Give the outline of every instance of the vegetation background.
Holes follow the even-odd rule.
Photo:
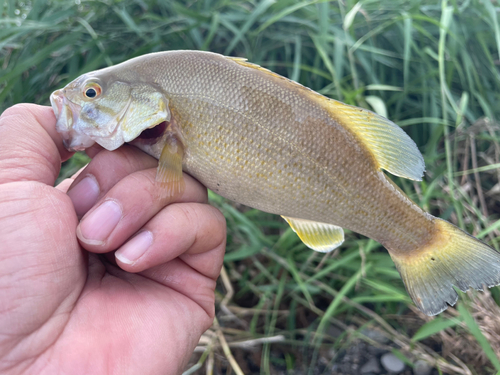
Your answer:
[[[301,1],[289,0],[209,0],[175,1],[129,0],[73,1],[51,0],[0,0],[0,110],[20,101],[47,104],[50,93],[81,74],[150,52],[177,49],[207,50],[235,56],[241,56],[333,98],[373,110],[392,119],[409,133],[424,154],[427,170],[423,183],[392,178],[416,203],[434,215],[450,221],[499,249],[500,225],[500,129],[497,121],[500,116],[500,33],[497,1],[453,0],[439,2],[424,0]],[[279,217],[239,206],[211,193],[211,201],[226,214],[229,234],[225,266],[218,289],[217,320],[201,341],[188,373],[237,373],[246,372],[279,373],[329,373],[354,345],[365,342],[398,355],[411,368],[419,358],[429,362],[439,373],[462,374],[488,374],[500,372],[500,290],[494,287],[490,292],[462,294],[457,306],[434,318],[426,317],[414,308],[386,251],[376,242],[350,232],[341,250],[325,255],[309,251]],[[63,166],[61,177],[68,176],[88,161],[79,153]]]

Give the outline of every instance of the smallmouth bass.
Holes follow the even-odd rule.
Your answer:
[[[413,180],[421,180],[425,167],[423,159],[415,144],[401,128],[375,113],[327,98],[301,85],[242,59],[196,51],[168,51],[141,56],[117,65],[83,75],[50,96],[57,119],[56,129],[63,135],[65,145],[71,150],[83,150],[96,142],[108,150],[114,150],[128,141],[159,160],[157,179],[167,195],[181,194],[184,187],[182,172],[187,172],[213,191],[229,199],[267,212],[282,215],[307,246],[317,251],[328,252],[341,245],[344,239],[343,227],[379,241],[389,252],[414,303],[427,315],[436,315],[455,303],[458,297],[453,285],[465,291],[470,287],[480,290],[500,284],[500,253],[451,224],[425,212],[412,202],[381,170]]]

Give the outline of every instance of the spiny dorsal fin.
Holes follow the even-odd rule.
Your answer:
[[[414,180],[421,181],[425,168],[424,160],[415,143],[400,127],[389,120],[379,115],[367,110],[361,108],[348,105],[331,99],[327,99],[327,105],[330,110],[331,115],[343,125],[352,130],[371,152],[378,164],[378,167],[398,176],[408,178]]]
[[[344,233],[342,228],[331,224],[328,224],[302,219],[293,218],[282,216],[285,219],[292,229],[299,237],[305,245],[314,250],[320,252],[330,252],[342,244],[344,240]]]
[[[225,56],[227,59],[231,60],[240,65],[249,68],[255,69],[266,73],[278,78],[288,80],[288,79],[265,68],[264,68],[257,64],[249,62],[246,58],[238,57],[234,57]]]

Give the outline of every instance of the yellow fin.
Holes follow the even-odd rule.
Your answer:
[[[316,222],[308,220],[293,218],[282,216],[290,226],[298,235],[305,245],[314,250],[320,252],[329,252],[341,245],[344,241],[344,234],[343,229],[335,225]]]
[[[261,71],[278,78],[286,80],[288,79],[265,68],[264,68],[257,64],[249,62],[246,58],[238,57],[234,57],[225,56],[227,59],[231,60],[240,65],[249,68],[255,69]],[[294,82],[293,81],[288,80],[292,82]]]
[[[490,287],[500,284],[500,253],[481,241],[464,232],[450,223],[434,217],[436,228],[435,235],[424,248],[405,254],[390,251],[391,256],[402,278],[406,288],[410,296],[419,309],[429,316],[435,315],[447,309],[448,304],[452,306],[456,303],[458,296],[453,285],[465,292],[471,287],[478,290],[483,290],[483,285]]]
[[[352,130],[372,154],[378,164],[378,167],[384,169],[393,174],[398,176],[420,181],[425,170],[424,160],[415,143],[400,127],[389,120],[379,115],[367,110],[342,103],[331,99],[327,99],[327,106],[331,115],[343,125]]]
[[[160,185],[162,197],[171,197],[183,194],[185,183],[182,172],[182,165],[184,150],[182,143],[175,134],[170,133],[168,135],[160,157],[155,181]]]

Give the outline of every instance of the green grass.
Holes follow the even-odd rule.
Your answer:
[[[418,205],[478,236],[498,249],[500,218],[500,133],[497,121],[500,116],[500,37],[497,2],[473,0],[440,2],[419,0],[309,1],[177,1],[40,1],[24,2],[5,0],[0,3],[0,110],[20,101],[47,104],[50,93],[81,74],[149,52],[176,49],[199,49],[244,57],[335,99],[375,110],[403,126],[421,149],[428,169],[422,183],[393,178]],[[361,340],[397,351],[411,364],[421,357],[444,372],[481,374],[499,371],[500,340],[487,332],[500,332],[500,326],[484,316],[498,316],[499,289],[494,287],[489,294],[467,297],[458,306],[432,320],[414,310],[387,252],[376,242],[349,232],[340,252],[325,255],[309,251],[280,218],[251,209],[242,208],[211,193],[211,201],[225,213],[228,225],[228,244],[225,262],[226,283],[218,285],[219,301],[232,289],[235,295],[218,307],[218,323],[208,332],[201,346],[208,348],[193,370],[211,368],[217,374],[232,365],[219,358],[226,357],[229,349],[242,370],[249,371],[249,355],[242,345],[254,345],[252,360],[262,373],[298,368],[307,374],[336,362],[352,341]],[[364,333],[367,327],[380,330],[388,339],[388,344],[373,343]],[[87,161],[81,156],[65,164],[62,176],[69,175]]]

